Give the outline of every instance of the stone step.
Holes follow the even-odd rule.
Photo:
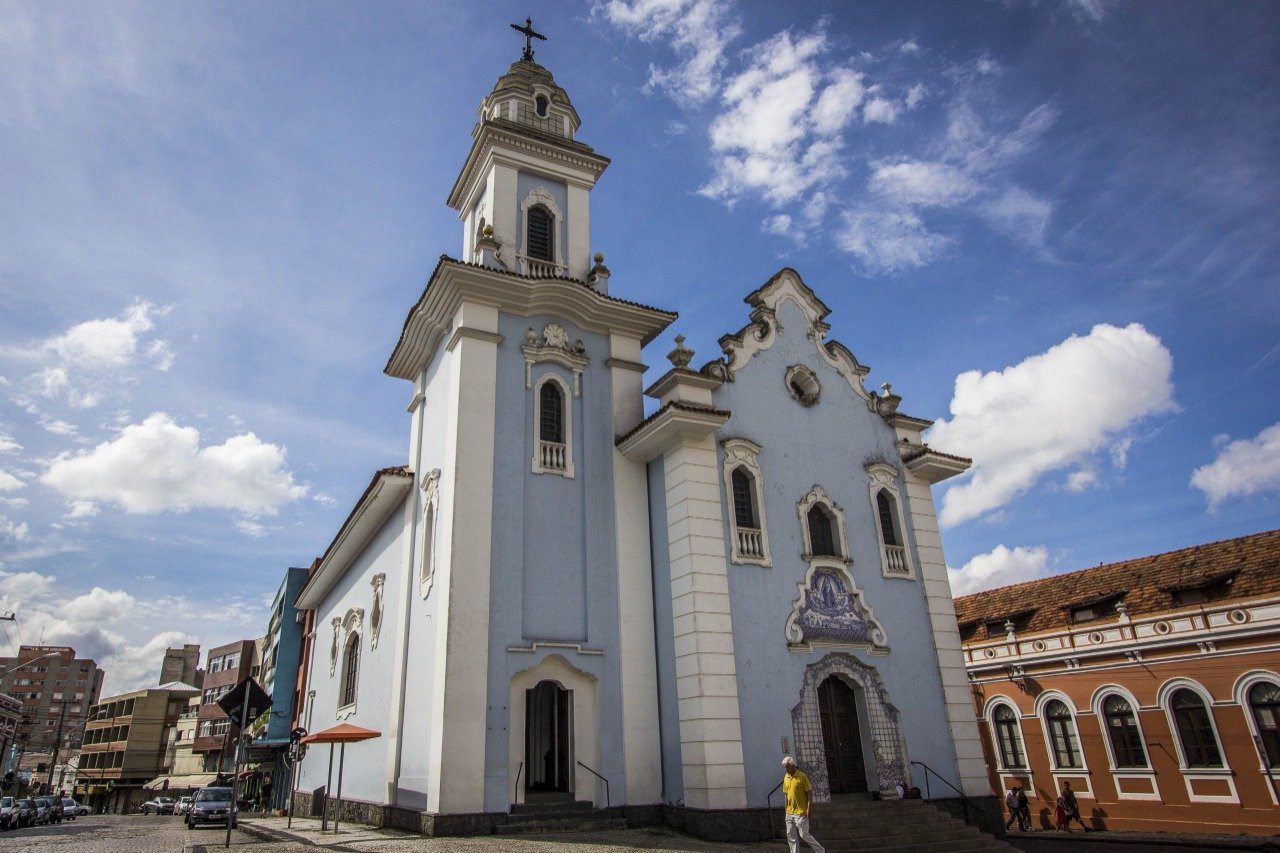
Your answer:
[[[943,840],[937,841],[913,841],[905,843],[874,844],[842,842],[828,842],[815,834],[818,839],[830,853],[975,853],[979,851],[1010,850],[1009,845],[989,836],[983,836],[973,839]]]
[[[581,801],[568,800],[564,801],[538,801],[515,804],[511,806],[510,814],[558,814],[590,811],[595,807],[591,801]]]
[[[923,814],[916,818],[908,819],[867,817],[849,818],[811,818],[810,825],[828,831],[862,834],[866,831],[894,831],[902,828],[913,829],[946,829],[965,825],[963,822],[946,816]]]
[[[505,835],[560,833],[570,833],[626,829],[627,825],[626,819],[621,817],[610,817],[602,815],[589,815],[581,817],[560,817],[538,820],[524,821],[502,825],[495,828],[496,834]]]
[[[980,831],[974,827],[957,822],[948,824],[934,823],[927,823],[916,825],[907,824],[888,826],[865,825],[857,827],[822,827],[812,826],[814,832],[822,832],[827,838],[855,840],[883,838],[888,839],[897,839],[909,836],[914,837],[926,837],[946,838],[981,835]]]
[[[831,839],[832,843],[847,843],[857,845],[874,845],[916,843],[925,843],[931,841],[953,841],[981,839],[984,835],[974,827],[965,827],[941,830],[925,829],[888,834],[873,834],[857,836],[842,835],[828,832],[821,833],[822,839]],[[819,835],[819,830],[812,828],[815,836]]]

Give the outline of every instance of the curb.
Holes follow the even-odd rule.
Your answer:
[[[1036,832],[1008,831],[1006,840],[1012,844],[1022,840],[1039,840],[1070,841],[1085,844],[1101,843],[1122,844],[1162,845],[1172,848],[1186,847],[1257,851],[1264,853],[1280,853],[1280,836],[1241,836],[1237,838],[1210,835],[1204,836],[1159,833],[1099,832],[1073,832],[1069,834],[1047,830]]]
[[[285,843],[295,843],[317,848],[338,851],[347,851],[351,853],[359,853],[358,848],[347,847],[337,843],[331,844],[324,843],[288,832],[272,829],[241,820],[237,828],[261,840]]]

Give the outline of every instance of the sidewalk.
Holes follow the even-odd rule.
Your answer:
[[[340,824],[339,833],[321,833],[319,819],[295,816],[289,830],[286,818],[255,815],[239,818],[239,829],[265,841],[299,843],[326,850],[345,851],[388,851],[392,853],[440,853],[458,851],[474,853],[551,853],[571,847],[574,853],[629,853],[633,851],[706,851],[710,853],[777,853],[785,844],[765,842],[736,844],[706,842],[665,827],[649,827],[612,831],[587,832],[567,834],[497,835],[470,837],[430,837],[355,824]]]
[[[1069,841],[1075,844],[1090,844],[1097,843],[1113,845],[1125,844],[1168,847],[1172,852],[1181,848],[1264,851],[1268,853],[1280,853],[1280,836],[1228,835],[1211,835],[1147,832],[1113,831],[1091,831],[1087,833],[1078,830],[1068,833],[1050,829],[1030,832],[1010,830],[1007,835],[1009,843],[1017,846],[1021,840],[1029,840],[1038,842],[1057,841]]]

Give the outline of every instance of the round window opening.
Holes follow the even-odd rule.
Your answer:
[[[549,99],[544,95],[538,95],[535,99],[535,109],[538,116],[542,118],[546,118],[548,113],[549,105]]]
[[[810,407],[816,404],[820,399],[821,387],[815,374],[808,368],[802,365],[793,365],[786,371],[785,380],[790,395],[803,406]]]

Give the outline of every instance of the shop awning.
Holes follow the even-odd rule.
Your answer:
[[[328,729],[308,735],[300,741],[305,744],[316,743],[341,743],[356,742],[381,737],[380,732],[346,723],[342,723]]]

